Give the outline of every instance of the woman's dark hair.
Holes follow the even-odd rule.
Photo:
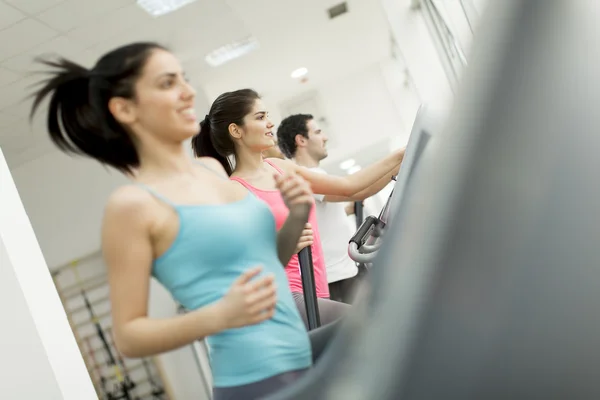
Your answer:
[[[55,60],[40,60],[41,63],[54,69],[50,78],[42,82],[42,87],[35,94],[30,116],[31,119],[45,97],[50,96],[47,118],[47,129],[54,144],[64,152],[87,155],[124,173],[131,173],[133,169],[139,166],[140,160],[133,140],[121,124],[116,121],[108,108],[109,100],[114,97],[135,98],[134,86],[153,50],[158,49],[166,50],[162,45],[149,42],[142,42],[127,45],[116,49],[102,56],[91,70],[63,58]]]
[[[232,175],[233,169],[227,157],[235,153],[234,143],[229,132],[229,125],[233,123],[243,127],[244,117],[251,112],[253,106],[256,100],[260,98],[257,92],[251,89],[242,89],[236,91],[223,93],[214,101],[210,109],[209,113],[200,124],[200,132],[192,138],[192,147],[196,157],[211,157],[216,159],[222,164],[228,175]]]
[[[308,131],[309,132],[307,124],[309,121],[314,119],[312,115],[308,114],[297,114],[286,117],[282,120],[277,130],[278,145],[283,154],[288,158],[293,158],[295,156],[297,148],[296,141],[296,136],[299,134],[308,139]]]

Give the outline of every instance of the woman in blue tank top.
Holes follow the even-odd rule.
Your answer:
[[[134,43],[106,53],[91,70],[66,60],[44,61],[55,71],[36,94],[32,115],[47,96],[50,100],[47,115],[47,127],[52,141],[62,150],[90,157],[127,175],[134,182],[116,189],[108,199],[103,220],[102,247],[108,270],[115,342],[119,352],[128,357],[144,357],[176,349],[206,337],[210,348],[216,398],[251,399],[266,395],[293,380],[312,363],[309,338],[288,287],[283,267],[294,253],[312,203],[309,186],[298,176],[277,177],[277,184],[291,212],[283,228],[276,233],[274,218],[267,205],[228,178],[220,163],[208,157],[196,164],[187,153],[183,144],[199,131],[199,125],[194,110],[194,89],[187,81],[178,60],[166,49],[154,43]],[[152,276],[161,282],[178,302],[191,312],[164,320],[147,316],[149,281]]]

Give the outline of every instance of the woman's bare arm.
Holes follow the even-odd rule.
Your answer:
[[[280,261],[284,266],[288,264],[293,255],[297,253],[297,246],[304,227],[308,218],[288,217],[283,225],[277,234],[277,244],[278,254]]]
[[[135,188],[123,187],[112,195],[107,205],[103,222],[102,241],[103,254],[108,268],[111,306],[116,345],[120,352],[128,357],[143,357],[172,350],[184,346],[197,340],[225,329],[225,322],[220,315],[217,304],[207,306],[193,312],[171,318],[159,319],[148,318],[147,312],[151,266],[153,258],[153,253],[150,236],[149,195]]]
[[[333,202],[362,201],[374,195],[379,192],[384,188],[392,181],[392,177],[398,174],[400,166],[398,166],[386,174],[382,177],[374,184],[350,197],[330,195],[326,195],[323,199],[324,202]]]
[[[280,192],[289,211],[288,217],[279,231],[277,235],[277,243],[278,255],[281,263],[285,266],[297,251],[299,240],[302,235],[309,217],[309,214],[314,202],[310,188],[307,182],[298,175],[292,173],[283,175],[275,174],[276,187]]]

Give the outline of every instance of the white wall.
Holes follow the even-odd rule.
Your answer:
[[[411,10],[412,0],[382,0],[383,7],[387,15],[393,36],[399,47],[415,84],[417,92],[423,101],[429,103],[446,103],[451,100],[452,92],[438,55],[420,10]]]
[[[406,144],[412,123],[412,117],[414,105],[414,94],[409,93],[411,89],[401,90],[395,85],[393,93],[390,84],[392,75],[397,80],[402,71],[389,69],[391,61],[383,60],[340,80],[323,85],[317,90],[321,106],[328,123],[324,132],[333,139],[328,146],[329,157],[323,161],[324,168],[329,164],[336,163],[342,159],[373,144],[392,139]],[[412,99],[409,106],[407,99]]]
[[[30,312],[8,256],[5,246],[0,240],[0,312],[3,316],[2,329],[2,339],[0,343],[0,373],[2,377],[0,381],[0,391],[7,398],[62,400],[61,391],[57,383],[50,363]],[[35,381],[35,385],[30,384]]]
[[[345,79],[322,86],[319,91],[323,100],[324,111],[330,122],[330,134],[336,136],[339,147],[331,150],[336,151],[352,151],[362,148],[367,144],[373,143],[396,134],[403,134],[407,131],[401,115],[398,113],[381,71],[381,64],[377,63]]]
[[[0,152],[0,312],[3,316],[2,329],[2,339],[0,343],[0,392],[5,399],[93,400],[97,397],[41,251],[1,151]]]

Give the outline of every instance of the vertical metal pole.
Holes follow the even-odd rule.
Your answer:
[[[312,257],[312,253],[310,247],[306,247],[299,252],[298,255],[300,269],[304,296],[307,314],[307,317],[309,330],[315,329],[321,325],[316,292]]]
[[[364,217],[364,209],[363,204],[361,201],[357,201],[355,202],[354,203],[354,210],[356,225],[356,229],[358,229],[362,224]]]

